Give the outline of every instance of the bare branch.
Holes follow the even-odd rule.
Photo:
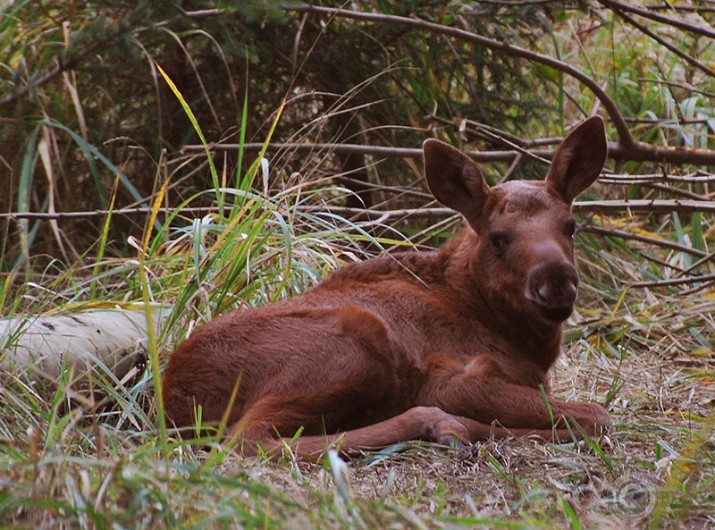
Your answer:
[[[330,152],[340,154],[356,154],[386,158],[410,158],[417,159],[422,157],[422,148],[405,148],[385,146],[374,146],[358,144],[312,143],[270,143],[265,151],[274,152],[286,150],[304,153]],[[475,160],[485,162],[511,162],[516,156],[518,151],[490,151],[486,152],[470,151],[466,153]],[[239,149],[239,144],[212,144],[209,149],[219,151],[235,151]],[[260,151],[264,148],[264,143],[247,143],[242,146],[247,151]],[[181,148],[185,152],[205,152],[205,147],[201,145],[188,145]],[[541,156],[549,157],[553,154],[553,150],[540,151],[536,150],[532,152],[536,157]]]
[[[623,211],[649,213],[652,212],[661,212],[665,213],[676,212],[715,212],[715,201],[678,200],[640,199],[638,200],[617,200],[589,201],[575,202],[573,206],[574,211],[583,212],[606,212]]]
[[[639,185],[657,182],[666,182],[700,184],[715,182],[715,175],[709,174],[695,173],[684,175],[670,175],[662,173],[658,174],[644,174],[640,175],[618,174],[611,174],[603,175],[599,178],[599,182],[613,184],[622,184],[627,185],[634,184]]]
[[[663,5],[652,5],[644,6],[648,9],[654,11],[667,11],[693,13],[711,13],[715,12],[715,7],[689,6],[673,5],[671,2],[665,3],[665,1]]]
[[[677,164],[715,165],[715,151],[690,148],[662,148],[638,142],[630,148],[626,148],[621,143],[609,143],[608,157],[619,160],[625,160],[659,162],[666,162]],[[392,157],[417,159],[422,157],[422,150],[418,148],[405,148],[356,144],[316,143],[270,143],[266,151],[275,152],[289,149],[298,152],[312,152],[327,151],[342,154],[360,154],[387,158]],[[467,151],[466,153],[476,161],[487,162],[512,162],[520,152],[519,150],[507,150],[503,151]],[[521,152],[535,159],[550,159],[556,150],[525,150]],[[210,149],[218,151],[235,151],[239,149],[239,144],[211,144]],[[205,152],[204,145],[187,145],[182,148],[184,152]],[[259,151],[264,147],[264,143],[248,143],[243,145],[244,150]]]
[[[715,166],[715,152],[703,149],[684,147],[660,147],[651,145],[641,142],[637,142],[631,146],[625,146],[621,143],[613,144],[609,144],[609,157],[619,160],[626,161],[659,162],[679,165],[694,164],[692,165]]]
[[[615,237],[642,242],[653,246],[657,246],[674,250],[707,259],[710,255],[706,252],[684,245],[670,241],[646,236],[636,233],[623,230],[608,228],[592,225],[585,225],[584,231],[610,237]]]
[[[715,38],[715,31],[709,28],[692,24],[676,18],[672,18],[643,9],[631,4],[627,4],[613,0],[599,0],[601,4],[615,10],[627,11],[641,16],[645,18],[666,24],[675,27],[710,38]]]
[[[486,4],[509,7],[522,7],[532,5],[543,5],[555,3],[560,3],[560,0],[480,0],[481,3]]]
[[[323,7],[303,4],[297,5],[284,5],[283,10],[312,13],[337,17],[342,17],[373,22],[399,24],[422,30],[445,35],[491,49],[500,51],[508,55],[519,57],[548,66],[572,76],[590,89],[606,110],[617,132],[619,140],[617,144],[609,148],[609,155],[619,160],[662,162],[680,164],[715,165],[715,152],[707,150],[686,148],[660,147],[647,144],[634,139],[623,116],[615,103],[598,84],[595,80],[576,68],[564,62],[542,54],[504,42],[489,38],[467,31],[417,18]]]
[[[376,22],[398,24],[449,36],[508,54],[546,65],[568,74],[581,82],[590,89],[601,102],[611,118],[619,136],[620,141],[623,145],[632,146],[635,142],[626,123],[617,106],[596,81],[583,72],[562,61],[553,58],[527,49],[460,29],[416,18],[376,13],[371,13],[303,4],[281,6],[287,11],[304,12]]]
[[[667,213],[676,212],[715,212],[715,201],[679,200],[605,200],[601,201],[578,201],[573,204],[573,211],[586,213],[595,212],[637,212],[641,213],[660,212]],[[357,216],[371,219],[409,217],[421,218],[428,217],[443,217],[457,215],[451,209],[442,207],[422,207],[406,209],[385,210],[354,208],[327,205],[313,206],[308,205],[298,208],[302,211],[315,213],[326,212],[346,217],[353,217]],[[107,215],[127,215],[150,214],[153,210],[149,207],[137,207],[133,208],[120,208],[112,210],[102,209],[72,212],[0,212],[0,218],[21,219],[39,219],[44,220],[97,217]],[[203,215],[221,211],[215,205],[206,207],[158,208],[158,212],[163,214],[178,213],[182,215]]]
[[[638,22],[619,8],[614,8],[613,12],[617,14],[626,21],[643,33],[647,35],[660,44],[709,76],[715,76],[715,71],[688,54],[682,51],[681,49],[667,41],[648,29],[648,27]]]
[[[686,278],[640,282],[636,282],[629,284],[629,287],[634,288],[656,287],[673,286],[678,285],[711,282],[715,281],[715,274],[708,275],[704,275]]]

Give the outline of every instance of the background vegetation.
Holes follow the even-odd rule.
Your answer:
[[[66,369],[58,381],[39,379],[26,367],[4,364],[0,392],[0,523],[24,528],[129,527],[515,527],[715,527],[713,408],[715,402],[712,184],[715,155],[713,4],[705,1],[652,2],[505,0],[455,2],[356,0],[340,12],[335,1],[311,8],[272,1],[53,2],[21,0],[0,3],[0,184],[0,307],[4,317],[63,313],[106,307],[169,308],[168,324],[150,336],[133,369],[121,380],[101,364],[90,378]],[[162,362],[190,328],[222,312],[298,293],[341,264],[398,246],[431,247],[449,236],[459,221],[432,202],[424,184],[418,148],[429,135],[475,151],[490,179],[542,178],[551,149],[573,124],[594,113],[608,118],[612,157],[599,183],[575,206],[582,228],[578,240],[583,287],[578,310],[570,322],[565,355],[554,373],[559,397],[604,402],[615,417],[616,429],[602,440],[558,445],[522,440],[492,441],[462,451],[409,443],[354,460],[297,461],[288,450],[281,461],[243,460],[209,439],[190,443],[171,440],[161,422],[157,383]],[[13,333],[0,346],[9,350],[19,333]]]

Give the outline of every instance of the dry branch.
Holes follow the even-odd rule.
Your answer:
[[[574,203],[573,207],[574,211],[585,212],[606,212],[623,211],[644,213],[655,212],[667,213],[676,212],[686,213],[697,212],[715,212],[715,201],[682,200],[674,199],[640,199],[636,200],[614,200],[592,201],[582,201]]]
[[[678,164],[715,165],[715,151],[690,148],[656,147],[638,141],[636,147],[626,148],[620,143],[609,142],[608,153],[609,158],[620,160],[663,162]],[[369,156],[411,158],[421,158],[423,151],[419,148],[407,148],[336,143],[302,143],[245,143],[243,149],[249,151],[260,151],[265,147],[266,151],[275,152],[286,150],[297,152],[313,152],[328,151],[340,154],[360,154]],[[476,161],[487,162],[512,162],[521,152],[517,150],[506,150],[502,151],[466,151],[468,155]],[[234,143],[210,144],[209,149],[219,151],[237,151],[242,146]],[[543,158],[550,159],[554,153],[553,149],[523,150],[534,158]],[[181,148],[186,152],[205,152],[206,146],[189,144]]]
[[[577,201],[573,203],[573,210],[582,213],[611,212],[649,213],[653,212],[670,213],[715,212],[715,201],[697,200],[640,199],[636,200]],[[384,219],[404,217],[422,218],[427,217],[442,217],[455,214],[452,210],[445,208],[428,208],[422,207],[390,210],[366,209],[324,205],[322,206],[303,206],[299,208],[305,211],[314,213],[327,212],[348,218],[355,217],[374,219]],[[66,218],[88,218],[107,215],[127,215],[150,214],[154,209],[147,207],[135,207],[110,210],[102,209],[88,211],[44,213],[40,212],[0,212],[0,218],[52,220]],[[160,214],[172,214],[178,212],[185,215],[203,215],[220,212],[217,206],[206,207],[186,207],[182,208],[164,207],[155,209]]]
[[[646,243],[653,246],[657,246],[697,256],[706,259],[712,256],[708,253],[698,249],[667,240],[650,237],[640,234],[628,231],[591,225],[587,225],[583,230],[593,233],[610,237],[617,237]]]
[[[647,144],[634,139],[626,122],[615,103],[594,79],[580,70],[560,60],[505,42],[486,37],[464,30],[417,18],[324,7],[304,4],[282,6],[285,10],[381,23],[397,24],[417,29],[447,36],[510,55],[545,65],[571,76],[589,89],[601,103],[608,114],[618,134],[618,143],[609,149],[609,156],[621,160],[660,162],[680,164],[715,165],[715,152],[701,149],[664,147]]]
[[[308,143],[302,142],[300,143],[245,143],[242,148],[247,151],[260,151],[265,147],[268,152],[288,151],[299,153],[310,153],[329,152],[339,154],[355,154],[387,158],[410,158],[417,159],[422,157],[422,148],[409,148],[339,143]],[[511,150],[503,151],[468,151],[468,155],[475,160],[483,162],[510,162],[518,155],[518,151]],[[209,146],[211,150],[232,152],[240,149],[239,144],[226,143],[228,144],[213,144]],[[204,152],[206,148],[202,145],[185,145],[182,150],[186,152]],[[549,157],[553,156],[554,150],[535,150],[531,153],[536,157],[540,156]]]
[[[636,14],[645,18],[707,37],[711,39],[715,37],[715,31],[711,28],[692,24],[678,18],[663,16],[646,9],[654,9],[649,6],[645,9],[638,7],[632,3],[628,4],[612,0],[599,0],[601,4],[613,10],[627,11]],[[668,6],[668,10],[679,9],[684,9],[680,7],[676,8],[673,6]],[[701,8],[694,8],[697,10],[705,10]]]
[[[704,284],[715,281],[715,274],[710,274],[708,275],[704,275],[685,278],[681,278],[665,280],[646,281],[642,282],[636,282],[629,284],[630,288],[662,287],[670,286],[695,284],[699,283]]]

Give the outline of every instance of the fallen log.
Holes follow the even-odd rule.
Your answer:
[[[109,371],[121,381],[145,355],[148,347],[148,314],[142,309],[127,309],[118,307],[111,309],[97,309],[60,315],[15,317],[0,320],[0,371],[4,374],[14,374],[24,372],[31,378],[42,377],[51,383],[58,381],[63,370],[70,369],[76,378],[81,378],[92,373]],[[157,308],[148,313],[157,336],[160,332],[171,308]]]

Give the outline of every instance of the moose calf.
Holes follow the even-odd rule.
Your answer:
[[[345,266],[304,294],[269,305],[225,314],[196,331],[172,353],[162,384],[167,420],[176,427],[195,425],[200,406],[202,424],[228,419],[229,437],[238,437],[238,449],[245,454],[279,451],[302,428],[292,450],[302,454],[318,454],[332,444],[343,452],[374,449],[402,441],[424,439],[445,443],[478,441],[489,437],[536,435],[547,439],[570,436],[566,422],[577,422],[588,434],[610,425],[608,412],[596,403],[570,403],[548,397],[548,372],[560,352],[562,324],[572,312],[578,284],[573,243],[575,224],[570,212],[573,199],[596,180],[606,159],[607,146],[602,118],[592,117],[581,123],[559,144],[545,182],[511,181],[489,188],[477,165],[463,153],[440,141],[429,139],[423,145],[426,178],[436,200],[462,214],[469,225],[437,251],[396,253]]]

